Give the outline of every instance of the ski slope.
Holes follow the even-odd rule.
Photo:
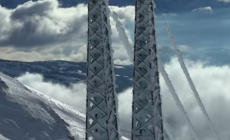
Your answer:
[[[83,140],[85,136],[85,114],[72,107],[65,104],[61,102],[51,98],[29,87],[25,86],[19,82],[17,80],[5,75],[2,73],[0,73],[0,139],[3,140]],[[122,140],[129,140],[123,137]]]

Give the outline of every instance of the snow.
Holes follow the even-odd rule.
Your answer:
[[[7,138],[6,138],[2,135],[0,133],[0,140],[11,140]]]
[[[3,97],[1,93],[1,105],[8,107],[6,108],[1,107],[1,112],[5,112],[0,114],[1,120],[0,133],[6,137],[12,140],[16,140],[20,139],[27,140],[34,138],[35,139],[42,139],[46,140],[51,139],[61,140],[59,139],[67,140],[72,136],[79,140],[83,139],[85,135],[81,132],[84,132],[84,115],[76,110],[72,111],[67,107],[56,101],[44,95],[36,93],[27,88],[16,80],[0,73],[0,77],[5,83],[8,88],[6,88],[0,92],[6,95]],[[71,132],[72,125],[76,125],[80,130]],[[67,117],[76,123],[73,124],[69,123],[70,125],[68,126]]]
[[[1,73],[0,74],[0,136],[0,140],[30,140],[34,139],[39,140],[83,140],[85,137],[85,114],[72,107],[54,99],[27,86],[25,86],[16,80]],[[125,140],[124,136],[122,140]]]
[[[164,67],[161,61],[160,60],[159,56],[158,59],[158,64],[159,70],[165,81],[166,85],[167,85],[170,92],[171,93],[174,100],[178,108],[182,114],[184,118],[185,118],[188,125],[193,133],[194,136],[196,140],[199,140],[197,136],[197,133],[188,116],[178,96],[172,84]]]
[[[197,90],[195,86],[187,69],[182,56],[179,50],[176,45],[175,38],[173,36],[167,23],[165,21],[165,25],[169,36],[171,40],[172,46],[175,52],[181,67],[191,88],[196,99],[201,110],[209,124],[214,133],[218,140],[220,140],[219,136],[216,129],[215,128],[206,110]]]
[[[66,62],[62,61],[64,62],[59,62],[59,64],[57,65],[65,67],[70,66],[79,67],[79,65],[69,64],[71,63]],[[47,62],[48,62],[48,61],[47,60]]]
[[[120,69],[124,69],[125,67],[117,65],[114,65],[114,67]]]
[[[80,70],[78,70],[78,73],[82,73],[82,71]]]
[[[86,75],[86,73],[84,73],[80,70],[77,70],[77,73],[80,75]]]

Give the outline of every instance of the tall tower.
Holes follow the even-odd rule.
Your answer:
[[[88,5],[88,36],[87,59],[87,105],[86,116],[86,140],[119,140],[118,124],[117,117],[117,102],[116,98],[114,78],[115,78],[114,73],[111,50],[111,31],[109,21],[109,17],[108,0],[89,0]]]
[[[133,89],[133,101],[132,112],[133,110],[132,119],[132,140],[164,140],[163,133],[162,115],[161,102],[158,67],[156,53],[157,55],[156,43],[155,26],[154,11],[155,5],[153,0],[136,0],[135,11],[135,35],[134,58],[134,66]]]

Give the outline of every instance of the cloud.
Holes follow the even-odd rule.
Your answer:
[[[65,8],[60,7],[60,3],[56,0],[44,0],[42,1],[29,1],[20,5],[13,9],[8,9],[0,6],[0,15],[1,19],[0,24],[0,57],[4,59],[19,60],[25,61],[54,60],[56,59],[61,60],[66,60],[75,61],[79,62],[86,61],[87,30],[87,17],[88,12],[86,4],[79,4],[75,6],[71,7]],[[118,64],[130,64],[127,55],[116,31],[115,26],[115,22],[110,18],[111,22],[111,26],[113,31],[112,34],[113,49],[115,50],[114,59]],[[129,15],[133,15],[134,10],[133,6],[124,7],[120,8],[113,5],[113,9],[118,12],[124,24],[127,22],[133,22],[134,17]],[[123,12],[126,11],[126,14]]]
[[[230,3],[230,0],[218,0],[218,1],[226,3]]]
[[[192,12],[181,14],[175,16],[168,14],[164,16],[168,25],[170,26],[170,29],[176,40],[176,44],[179,46],[183,45],[191,48],[183,54],[189,55],[189,57],[195,60],[209,61],[210,64],[221,65],[228,64],[229,50],[224,48],[229,48],[230,42],[228,38],[230,34],[230,28],[228,28],[229,22],[230,17],[226,15],[230,9],[221,9],[213,9],[212,12]],[[171,43],[164,25],[164,21],[160,15],[156,17],[156,21],[157,41],[159,46],[165,46],[164,51],[168,50],[167,53],[162,53],[160,48],[159,51],[163,57],[171,56],[175,54],[171,49]],[[208,6],[206,9],[210,9]]]
[[[0,6],[0,58],[5,59],[27,61],[61,60],[66,60],[78,62],[86,62],[87,28],[87,4],[80,4],[69,7],[61,7],[57,0],[43,0],[41,1],[30,1],[17,6],[16,8],[8,9]],[[212,4],[207,5],[208,1],[202,1],[200,6],[194,8],[204,7],[200,10],[208,10],[212,9],[212,12],[192,12],[181,14],[164,14],[166,21],[169,25],[171,30],[177,41],[178,46],[186,46],[193,49],[184,50],[185,48],[181,48],[190,58],[203,60],[212,62],[212,64],[224,64],[228,63],[227,58],[229,55],[229,51],[224,51],[220,48],[229,48],[230,41],[229,40],[229,16],[225,13],[230,13],[229,8],[215,9]],[[134,40],[134,26],[135,6],[129,6],[121,7],[115,6],[111,6],[112,10],[118,13],[119,16],[127,34],[130,40]],[[129,60],[128,56],[116,30],[115,23],[112,18],[110,18],[112,30],[112,46],[114,50],[114,60],[116,64],[122,64],[124,65],[131,64]],[[157,41],[158,45],[169,47],[171,45],[161,15],[156,15],[156,21]],[[163,48],[169,52],[165,53],[161,53],[161,56],[167,60],[172,56],[172,50]],[[214,51],[208,48],[213,48],[218,48]],[[188,2],[192,5],[193,2]],[[200,49],[204,50],[206,51],[200,51]],[[165,0],[168,2],[171,0]]]
[[[226,3],[223,4],[221,1],[222,0],[201,0],[203,1],[197,0],[190,1],[188,0],[179,0],[175,1],[171,0],[156,0],[155,2],[157,6],[156,9],[157,13],[162,13],[160,12],[169,13],[171,12],[176,13],[187,13],[194,9],[196,9],[200,7],[205,7],[210,6],[214,9],[229,8],[230,5]]]
[[[27,73],[17,78],[20,82],[28,86],[33,88],[38,91],[47,95],[53,98],[75,107],[81,111],[85,112],[86,98],[86,85],[83,83],[74,84],[69,88],[59,84],[54,84],[49,82],[45,82],[42,75],[38,74],[35,74]]]
[[[192,12],[212,12],[212,7],[208,6],[206,7],[202,7],[192,10]]]
[[[76,48],[73,46],[68,46],[64,47],[60,46],[53,46],[49,47],[39,50],[34,49],[29,51],[19,50],[13,47],[0,47],[0,58],[3,59],[11,60],[28,61],[36,61],[55,60],[66,60],[78,62],[82,62],[86,61],[87,54],[86,53],[86,45],[80,45]]]
[[[228,107],[230,106],[230,94],[229,96],[230,89],[228,85],[230,81],[230,67],[226,65],[221,67],[213,66],[209,66],[204,63],[200,61],[196,61],[186,60],[186,64],[197,89],[204,104],[217,130],[220,135],[221,140],[228,140],[230,136],[229,132],[230,126],[229,121],[230,123],[230,115]],[[188,114],[198,133],[200,139],[205,140],[216,140],[215,136],[214,136],[197,103],[182,71],[179,64],[174,57],[170,62],[165,65],[166,69],[175,88]],[[174,137],[178,140],[193,140],[193,138],[188,126],[187,126],[183,117],[176,106],[174,101],[162,77],[160,77],[162,98],[163,98],[163,113],[166,119],[170,126],[169,130],[170,129],[173,133]],[[132,88],[130,88],[119,94],[119,114],[122,121],[120,126],[125,129],[130,131],[131,127],[131,117],[132,95]]]
[[[210,117],[220,136],[221,140],[227,140],[230,136],[229,132],[230,126],[230,114],[229,110],[230,102],[230,90],[229,86],[230,80],[230,66],[226,65],[222,66],[206,65],[206,63],[199,61],[193,61],[186,59],[185,60],[187,67],[197,89]],[[166,69],[175,88],[194,126],[198,133],[200,139],[205,140],[216,140],[198,105],[189,86],[176,58],[174,58],[165,65]],[[33,88],[65,103],[73,105],[76,107],[85,108],[86,92],[86,85],[82,83],[75,84],[70,88],[57,84],[53,84],[48,82],[44,82],[42,75],[26,73],[26,74],[16,79]],[[194,140],[188,126],[187,126],[183,117],[176,106],[174,101],[162,77],[160,76],[161,90],[163,101],[163,114],[168,122],[173,135],[178,140]],[[119,115],[121,128],[128,131],[126,135],[130,136],[131,126],[131,117],[132,95],[132,88],[128,88],[128,89],[118,94],[119,102]]]
[[[29,48],[36,47],[45,47],[50,45],[61,44],[69,42],[69,44],[73,43],[73,39],[80,38],[84,41],[83,39],[86,35],[87,30],[82,23],[87,20],[87,10],[85,5],[80,4],[75,7],[69,8],[60,8],[58,2],[55,0],[44,0],[35,2],[29,1],[23,4],[16,7],[15,9],[11,10],[0,7],[0,9],[4,9],[5,13],[2,13],[5,17],[3,21],[5,21],[0,27],[6,35],[0,38],[2,38],[0,41],[0,46],[12,46],[25,48],[25,47]],[[82,34],[77,34],[80,32],[85,32],[85,36]]]
[[[116,7],[118,6],[110,6],[111,10],[115,12],[119,15],[120,20],[124,23],[126,23],[123,21],[125,21],[128,22],[126,21],[131,22],[129,21],[133,22],[135,18],[135,7],[133,6],[118,7]]]
[[[0,6],[0,16],[2,20],[0,22],[0,52],[1,58],[5,59],[27,61],[52,60],[61,60],[82,61],[86,61],[86,48],[87,28],[86,24],[87,20],[87,10],[86,5],[82,4],[78,4],[77,6],[68,8],[63,8],[59,7],[59,3],[55,0],[45,0],[36,2],[30,1],[23,4],[19,5],[14,9],[8,9]]]

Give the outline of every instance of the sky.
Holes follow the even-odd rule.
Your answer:
[[[0,0],[0,18],[2,19],[0,22],[0,58],[4,59],[26,61],[63,60],[67,60],[77,62],[86,62],[87,29],[87,8],[86,1],[72,0],[59,1],[55,0],[28,1],[24,0]],[[169,61],[174,54],[171,48],[170,40],[167,34],[162,16],[166,19],[166,23],[170,26],[171,31],[177,42],[178,47],[183,53],[185,57],[195,60],[200,60],[207,61],[211,64],[218,65],[228,64],[229,51],[230,21],[230,4],[229,0],[193,0],[192,2],[187,0],[164,0],[162,1],[156,0],[156,25],[158,48],[160,55],[164,61]],[[134,0],[120,1],[115,1],[111,0],[111,9],[117,12],[124,26],[129,37],[133,42],[134,34]],[[127,65],[131,63],[116,30],[114,21],[110,17],[112,29],[112,46],[115,51],[114,58],[115,64]]]
[[[230,0],[156,0],[156,21],[157,41],[158,51],[165,64],[168,73],[191,120],[199,134],[200,140],[216,140],[198,106],[181,70],[171,46],[170,38],[168,37],[163,18],[164,17],[176,41],[177,46],[182,53],[187,67],[196,86],[203,102],[222,140],[229,140],[230,135],[230,116],[228,107],[230,102],[230,90],[229,86],[230,72],[229,62],[230,54]],[[0,59],[27,61],[62,60],[67,60],[77,62],[86,62],[87,18],[87,6],[85,1],[75,0],[65,0],[61,1],[53,0],[32,1],[20,0],[0,0]],[[64,102],[69,102],[78,106],[84,104],[84,98],[86,93],[78,90],[87,87],[82,83],[71,88],[67,88],[57,84],[48,83],[44,82],[42,76],[27,73],[18,79],[24,83],[36,89]],[[162,78],[161,78],[161,89],[163,100],[163,113],[176,140],[193,140],[192,135],[182,116],[178,110]],[[121,21],[130,40],[133,41],[134,35],[134,0],[110,0],[111,5],[110,8],[117,13]],[[115,22],[110,18],[112,30],[112,46],[114,50],[114,60],[115,64],[127,65],[131,64],[125,49],[119,37],[115,27]],[[131,106],[131,88],[119,93],[120,116],[123,121],[130,122],[131,107],[127,109],[127,106]],[[125,129],[130,130],[129,124],[121,123],[121,126]],[[71,99],[80,98],[77,102]],[[49,87],[50,90],[46,90],[45,86]]]

